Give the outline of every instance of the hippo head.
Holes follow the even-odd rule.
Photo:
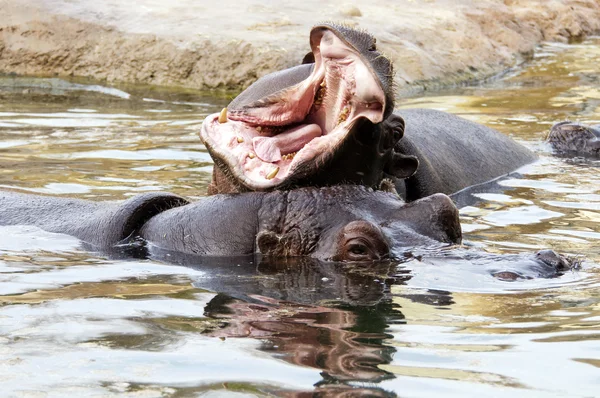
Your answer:
[[[600,156],[600,125],[590,126],[583,125],[578,123],[565,121],[555,124],[551,129],[548,135],[547,140],[556,152],[567,155],[586,156],[592,156],[596,157]]]
[[[375,38],[365,32],[333,24],[324,24],[313,27],[310,34],[311,53],[306,58],[309,63],[265,76],[245,90],[222,113],[209,115],[203,123],[200,136],[215,162],[215,172],[210,193],[224,193],[269,190],[294,186],[351,183],[373,186],[382,181],[384,172],[402,179],[413,174],[418,164],[417,159],[394,153],[393,148],[404,132],[404,120],[392,114],[394,103],[392,86],[393,74],[391,62],[376,50]]]
[[[403,256],[404,250],[420,246],[432,246],[460,243],[462,237],[458,211],[449,197],[442,194],[433,195],[407,204],[391,193],[355,186],[336,186],[318,189],[307,188],[275,193],[264,200],[259,215],[260,224],[256,238],[256,250],[263,255],[279,257],[309,256],[323,261],[366,262],[378,261]]]

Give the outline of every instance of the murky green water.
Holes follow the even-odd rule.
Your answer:
[[[401,101],[401,106],[435,108],[459,114],[510,134],[536,151],[541,161],[522,170],[523,177],[502,180],[503,192],[478,193],[480,201],[461,210],[467,245],[494,253],[520,253],[548,247],[586,258],[583,270],[570,272],[558,279],[502,282],[460,260],[451,267],[413,261],[399,266],[384,264],[369,272],[315,264],[307,260],[276,264],[244,264],[231,260],[211,267],[170,265],[155,261],[111,258],[81,250],[77,239],[28,227],[0,227],[0,384],[3,395],[157,396],[230,395],[299,395],[316,390],[333,395],[355,388],[373,395],[428,396],[597,396],[600,389],[600,273],[594,264],[600,263],[600,160],[554,158],[542,141],[553,122],[566,119],[600,123],[600,40],[590,40],[577,46],[545,45],[529,68],[502,80],[475,88],[459,89]],[[108,89],[85,82],[73,84],[57,80],[2,78],[0,82],[0,187],[29,192],[99,199],[121,199],[146,191],[165,190],[192,197],[202,196],[211,172],[211,160],[196,135],[204,116],[222,108],[229,98],[211,98],[192,91],[183,92],[131,87]]]

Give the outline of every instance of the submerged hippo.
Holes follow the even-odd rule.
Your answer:
[[[600,157],[600,125],[587,126],[577,123],[565,121],[554,125],[550,131],[547,140],[557,153],[568,155]]]
[[[514,170],[535,160],[535,154],[493,129],[438,111],[422,109],[402,110],[394,113],[393,72],[391,62],[376,49],[375,38],[368,33],[332,24],[314,26],[310,33],[311,62],[265,76],[257,81],[235,99],[219,114],[208,115],[199,134],[215,163],[213,180],[208,193],[226,193],[283,189],[299,186],[320,186],[344,183],[359,184],[377,188],[387,177],[394,180],[401,195],[411,201],[435,193],[450,194],[468,186],[485,182]]]
[[[190,255],[205,259],[211,256],[240,256],[260,254],[264,258],[308,257],[323,261],[370,263],[382,260],[403,258],[405,250],[413,250],[417,247],[460,243],[462,238],[457,209],[447,195],[437,194],[407,204],[394,194],[355,185],[319,188],[302,188],[288,191],[256,192],[233,195],[215,195],[192,203],[176,195],[165,193],[145,193],[122,202],[98,202],[0,191],[0,225],[35,225],[47,231],[73,235],[97,249],[105,250],[142,245],[159,259],[171,261]],[[571,262],[550,250],[533,256],[509,257],[514,269],[494,269],[493,274],[502,279],[529,277],[555,277],[571,267]],[[201,264],[209,260],[185,260]]]
[[[280,257],[305,256],[334,261],[373,261],[390,257],[392,249],[444,243],[461,243],[461,232],[457,209],[446,195],[435,195],[407,205],[395,195],[358,186],[337,186],[325,188],[306,188],[289,191],[260,192],[235,195],[217,195],[191,203],[179,196],[163,193],[143,194],[122,202],[98,202],[6,192],[0,192],[0,225],[35,225],[47,231],[70,234],[99,248],[108,248],[135,237],[143,238],[159,248],[185,253],[209,256],[228,256],[258,254]]]

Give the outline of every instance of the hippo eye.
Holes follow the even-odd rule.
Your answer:
[[[365,261],[378,259],[379,256],[373,253],[366,243],[356,239],[351,241],[346,244],[347,254],[347,259],[351,261]]]
[[[352,254],[357,255],[364,255],[368,254],[368,247],[361,243],[358,244],[354,244],[350,246],[349,250]]]
[[[367,262],[376,261],[385,258],[389,256],[389,247],[386,240],[381,231],[377,226],[364,220],[354,221],[345,226],[340,233],[339,245],[336,254],[332,259],[338,261]]]

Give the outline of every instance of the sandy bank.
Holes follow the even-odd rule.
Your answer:
[[[0,72],[39,75],[84,76],[107,80],[193,87],[203,89],[244,87],[266,73],[297,64],[308,50],[308,33],[312,25],[323,20],[343,21],[372,32],[378,38],[378,46],[394,61],[398,87],[402,89],[490,76],[514,65],[532,52],[541,41],[565,41],[600,32],[600,2],[595,0],[356,0],[350,3],[318,0],[245,1],[221,0],[214,2],[187,0],[168,2],[161,0],[141,0],[134,2],[115,0],[100,0],[93,2],[82,0],[0,0]]]

